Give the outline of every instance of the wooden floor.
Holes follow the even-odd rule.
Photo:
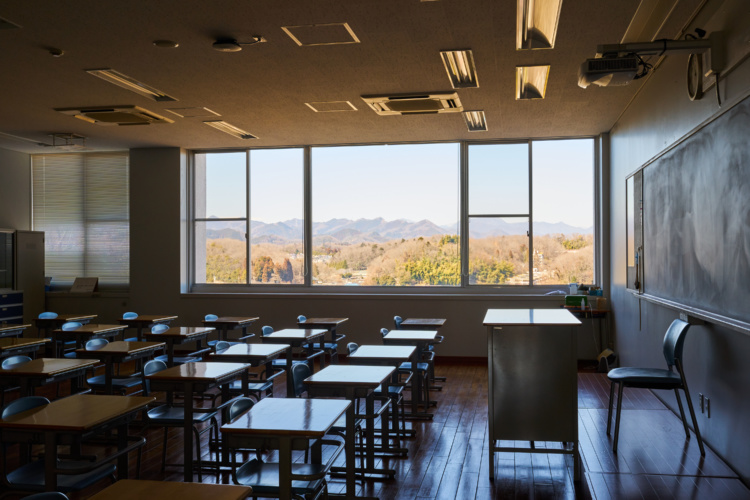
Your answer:
[[[408,458],[385,460],[388,466],[397,470],[396,480],[365,479],[364,484],[358,481],[358,494],[383,499],[566,499],[581,498],[608,499],[748,499],[750,493],[733,472],[707,447],[706,458],[701,458],[694,436],[687,443],[680,420],[647,390],[626,390],[621,425],[619,452],[616,457],[611,451],[611,440],[605,433],[609,389],[605,374],[579,373],[579,433],[584,471],[584,478],[577,486],[573,481],[572,458],[551,454],[497,453],[494,483],[489,481],[487,425],[487,368],[485,364],[467,365],[438,366],[437,374],[447,376],[443,391],[431,393],[438,402],[433,421],[413,424],[418,433],[418,439],[404,440],[409,451]],[[138,428],[133,430],[146,436],[148,443],[144,451],[141,479],[182,481],[181,468],[173,466],[161,472],[162,429]],[[182,458],[181,430],[171,430],[168,445],[168,462],[180,462]],[[71,498],[85,499],[107,486],[106,481]],[[333,493],[344,492],[343,479],[329,480],[329,490]],[[228,473],[218,477],[204,474],[204,482],[229,482]],[[283,381],[278,380],[277,396],[282,397],[285,391]],[[203,457],[212,458],[204,437]]]

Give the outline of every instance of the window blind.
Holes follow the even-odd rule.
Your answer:
[[[51,154],[32,155],[32,214],[34,230],[45,231],[45,276],[51,276],[56,283],[72,283],[76,277],[98,277],[101,285],[123,285],[129,283],[129,156],[127,152],[105,152],[99,153]]]

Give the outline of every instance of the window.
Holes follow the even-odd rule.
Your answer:
[[[76,277],[98,277],[100,285],[124,285],[129,283],[129,157],[127,152],[109,153],[50,154],[32,155],[32,191],[33,229],[45,232],[45,274],[53,278],[53,283],[64,284],[72,283]]]
[[[209,290],[201,285],[294,285],[319,288],[342,286],[408,287],[557,286],[571,282],[594,283],[594,139],[520,141],[513,143],[440,143],[314,147],[195,153],[194,157],[194,282],[200,290]]]

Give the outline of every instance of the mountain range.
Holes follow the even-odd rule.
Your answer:
[[[415,222],[402,219],[387,221],[382,218],[353,220],[347,219],[334,219],[324,222],[313,222],[313,233],[316,239],[316,244],[329,243],[382,243],[394,240],[458,233],[457,224],[440,226],[426,219]],[[258,221],[251,221],[251,238],[254,243],[283,243],[287,241],[302,240],[304,222],[300,219],[292,219],[283,222],[269,223]],[[480,238],[507,235],[525,235],[529,226],[524,222],[510,222],[501,219],[473,218],[470,222],[471,236]],[[206,235],[208,239],[226,238],[244,240],[245,224],[239,221],[209,221]],[[576,227],[563,223],[535,222],[534,227],[535,235],[556,234],[592,234],[593,228]]]

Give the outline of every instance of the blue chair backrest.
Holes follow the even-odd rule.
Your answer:
[[[297,322],[300,323],[301,323],[307,320],[306,316],[302,315],[299,315],[297,318]]]
[[[396,330],[397,329],[401,329],[401,325],[403,321],[403,319],[399,316],[394,316],[394,321]]]
[[[157,324],[152,327],[151,332],[151,333],[155,334],[159,334],[163,333],[169,329],[169,325],[165,324]]]
[[[90,351],[98,350],[109,343],[108,339],[102,338],[98,338],[89,340],[85,344],[85,350]]]
[[[11,356],[6,358],[2,360],[2,364],[0,365],[2,369],[10,369],[16,366],[22,365],[31,361],[31,359],[29,356],[21,355]]]
[[[684,342],[686,334],[690,326],[689,323],[676,318],[669,327],[665,335],[663,343],[663,353],[669,367],[670,368],[675,365],[675,360],[680,360],[681,362]]]
[[[236,400],[232,403],[228,409],[227,416],[227,423],[230,423],[236,418],[250,410],[254,404],[254,402],[251,398],[243,397]]]
[[[136,319],[138,316],[138,314],[134,312],[127,312],[123,314],[123,319],[128,320]]]
[[[291,373],[295,397],[300,397],[301,394],[307,390],[303,381],[311,375],[311,370],[309,366],[305,363],[297,363],[292,366]]]
[[[150,381],[145,378],[147,376],[158,372],[166,369],[167,367],[166,363],[161,360],[151,360],[144,364],[142,371],[143,377],[143,395],[148,396],[150,392]]]
[[[261,335],[264,336],[269,335],[267,334],[273,333],[274,329],[270,326],[263,326],[261,331]]]
[[[390,331],[386,328],[381,328],[381,330],[380,331],[382,336],[385,337],[389,332]]]
[[[0,418],[4,419],[25,411],[44,405],[49,404],[49,400],[47,398],[40,396],[29,396],[25,397],[22,397],[11,402],[4,406]]]
[[[83,323],[77,322],[66,322],[61,327],[63,331],[72,331],[77,329],[81,327]]]
[[[43,312],[38,315],[39,320],[40,319],[54,319],[58,317],[58,314],[54,312]]]
[[[205,321],[214,321],[218,320],[218,316],[214,314],[207,314],[204,318]]]
[[[217,352],[225,350],[229,348],[231,344],[227,341],[217,341],[214,347]]]
[[[350,355],[354,353],[358,348],[358,344],[353,342],[351,342],[347,344],[348,355]]]

